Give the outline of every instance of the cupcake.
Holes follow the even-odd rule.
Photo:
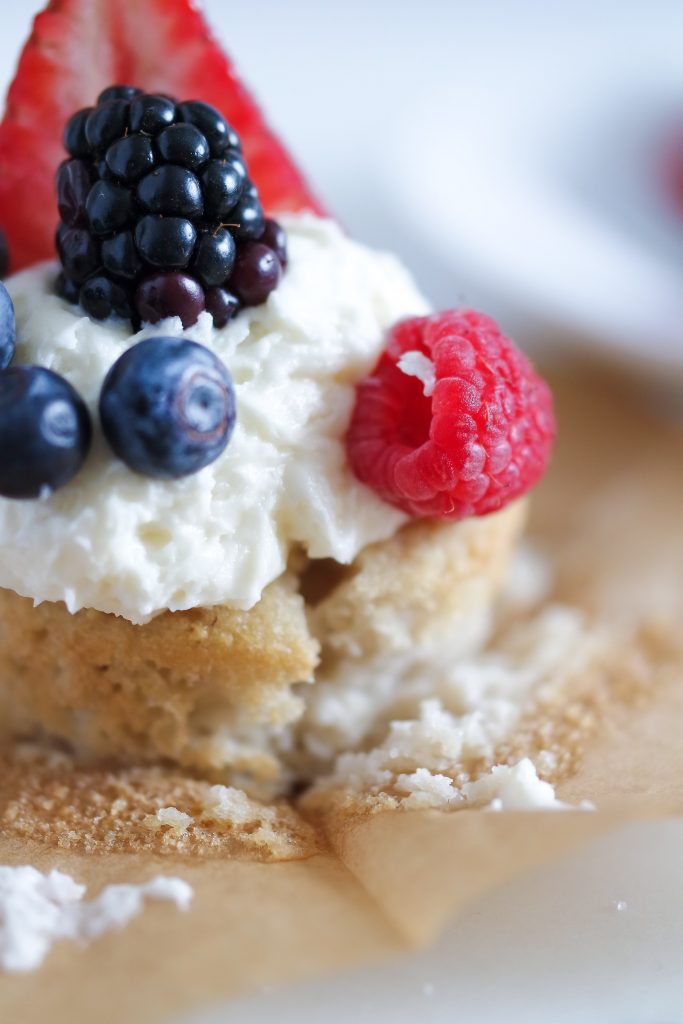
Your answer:
[[[0,208],[13,270],[1,302],[0,478],[0,729],[9,737],[46,736],[64,743],[80,758],[112,758],[127,765],[166,762],[259,794],[287,793],[325,772],[341,751],[362,749],[408,674],[433,672],[477,651],[487,636],[491,609],[525,519],[527,494],[546,469],[554,430],[550,392],[525,358],[489,318],[469,310],[434,312],[400,262],[352,240],[322,208],[236,78],[193,7],[178,0],[167,37],[129,69],[130,84],[109,84],[104,66],[87,83],[53,59],[48,40],[64,10],[40,15],[13,84],[0,138],[3,167]],[[140,5],[129,4],[115,16],[125,22]]]

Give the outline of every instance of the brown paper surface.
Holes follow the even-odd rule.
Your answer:
[[[683,616],[683,430],[654,416],[627,386],[592,369],[566,367],[555,380],[561,434],[554,467],[536,497],[531,536],[555,564],[558,596],[580,606],[597,619],[640,622],[652,634],[642,656],[664,649],[663,668],[653,675],[652,692],[634,704],[617,700],[583,747],[574,772],[557,786],[558,798],[574,803],[587,799],[598,805],[595,811],[493,813],[480,810],[391,812],[327,818],[323,852],[282,863],[264,863],[228,855],[201,859],[186,855],[117,854],[85,855],[0,836],[0,862],[56,866],[88,884],[90,896],[110,881],[140,881],[159,873],[180,876],[194,887],[195,899],[189,912],[153,903],[122,933],[108,935],[84,949],[60,942],[37,974],[0,978],[0,1022],[163,1021],[233,994],[379,959],[428,940],[468,901],[515,876],[560,857],[623,821],[683,813],[683,645],[678,637]]]

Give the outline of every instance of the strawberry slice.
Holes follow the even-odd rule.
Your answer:
[[[126,83],[151,91],[173,94],[180,99],[201,99],[216,106],[240,134],[251,173],[267,212],[308,210],[323,212],[288,153],[269,128],[255,102],[238,79],[232,65],[213,36],[205,20],[191,0],[53,0],[34,20],[33,31],[23,50],[8,96],[5,116],[0,127],[0,223],[8,237],[13,271],[55,255],[54,234],[58,218],[54,190],[54,174],[65,155],[61,135],[68,117],[79,108],[93,104],[99,92],[111,83]]]

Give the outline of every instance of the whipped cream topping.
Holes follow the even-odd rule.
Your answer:
[[[121,615],[138,624],[159,612],[224,603],[247,609],[258,601],[265,586],[283,572],[291,547],[300,543],[312,557],[349,563],[364,545],[390,537],[406,519],[357,481],[346,465],[344,435],[353,404],[355,384],[372,369],[384,344],[385,330],[401,318],[428,312],[427,304],[395,257],[373,251],[347,238],[335,223],[305,214],[280,218],[288,233],[290,261],[281,283],[262,306],[245,310],[220,331],[206,312],[193,327],[184,331],[177,317],[130,335],[130,324],[93,322],[52,293],[56,265],[45,264],[16,275],[6,283],[17,312],[17,363],[39,363],[66,377],[79,391],[93,413],[94,444],[82,471],[64,488],[35,502],[0,499],[0,585],[39,601],[64,601],[71,612],[87,607]],[[102,436],[97,415],[98,395],[107,370],[123,351],[145,336],[181,334],[214,350],[233,374],[237,399],[237,426],[224,455],[200,472],[175,482],[137,476],[113,455]]]

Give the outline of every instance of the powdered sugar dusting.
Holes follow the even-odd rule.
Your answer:
[[[30,865],[18,866],[0,866],[0,968],[6,972],[23,973],[36,969],[41,965],[55,941],[63,938],[87,943],[112,930],[121,930],[142,911],[146,899],[172,902],[181,910],[188,910],[193,894],[192,888],[180,878],[158,876],[145,884],[110,884],[93,900],[82,902],[87,889],[68,875],[54,869],[45,875]]]

